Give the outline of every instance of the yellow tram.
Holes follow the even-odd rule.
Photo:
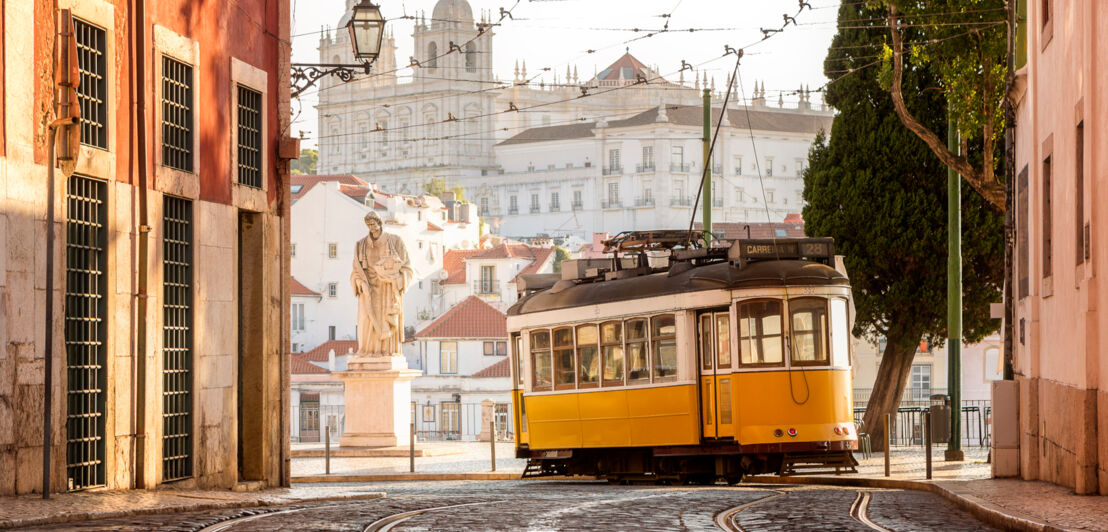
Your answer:
[[[850,335],[851,293],[846,275],[836,268],[831,239],[738,240],[727,246],[704,246],[699,234],[677,231],[623,233],[606,243],[614,259],[566,261],[561,276],[529,276],[521,280],[521,299],[507,311],[511,338],[516,457],[529,459],[525,476],[564,475],[599,475],[613,481],[638,479],[709,484],[721,478],[733,483],[750,474],[799,472],[807,468],[853,471],[857,436],[852,413]]]

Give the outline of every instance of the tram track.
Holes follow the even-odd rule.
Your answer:
[[[196,532],[224,532],[242,524],[252,521],[275,516],[305,511],[329,508],[340,506],[340,504],[332,504],[324,506],[314,506],[288,509],[269,512],[265,512],[228,519],[205,527]]]
[[[788,495],[795,490],[772,490],[775,494],[725,510],[717,514],[714,519],[715,523],[720,529],[731,532],[748,532],[736,520],[739,514],[754,507]],[[849,515],[855,521],[873,530],[880,532],[896,532],[895,530],[885,527],[872,521],[868,516],[869,505],[872,498],[872,493],[868,491],[856,491],[857,495],[849,508]]]
[[[363,532],[386,532],[405,521],[412,518],[428,512],[476,505],[491,504],[505,502],[505,500],[499,500],[495,501],[486,501],[457,504],[435,507],[409,511],[391,515],[377,520],[367,525],[363,528]]]

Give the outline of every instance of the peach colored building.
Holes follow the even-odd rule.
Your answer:
[[[1037,0],[1026,2],[1025,49],[1018,52],[1016,178],[1015,214],[1017,233],[1013,284],[1016,300],[1016,314],[1013,326],[1013,368],[1019,387],[1019,476],[1068,486],[1082,494],[1108,494],[1108,339],[1101,333],[1108,330],[1108,315],[1097,312],[1108,307],[1108,288],[1099,287],[1099,263],[1108,253],[1108,233],[1102,229],[1108,201],[1108,140],[1101,118],[1108,120],[1108,98],[1102,90],[1108,85],[1108,41],[1102,30],[1108,23],[1108,4],[1100,0]]]

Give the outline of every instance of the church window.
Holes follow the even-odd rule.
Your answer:
[[[467,72],[476,72],[477,68],[477,53],[475,43],[470,43],[466,45],[465,54],[465,64]]]
[[[436,42],[432,42],[428,44],[427,53],[427,66],[432,69],[437,68],[438,50]]]

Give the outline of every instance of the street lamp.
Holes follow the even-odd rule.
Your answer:
[[[353,81],[357,68],[369,75],[372,63],[379,57],[385,21],[380,12],[380,8],[369,0],[362,0],[353,7],[350,19],[346,25],[352,46],[354,56],[361,64],[323,64],[293,63],[291,76],[292,88],[291,97],[296,98],[305,90],[313,86],[317,80],[329,75],[335,76],[344,82]]]

